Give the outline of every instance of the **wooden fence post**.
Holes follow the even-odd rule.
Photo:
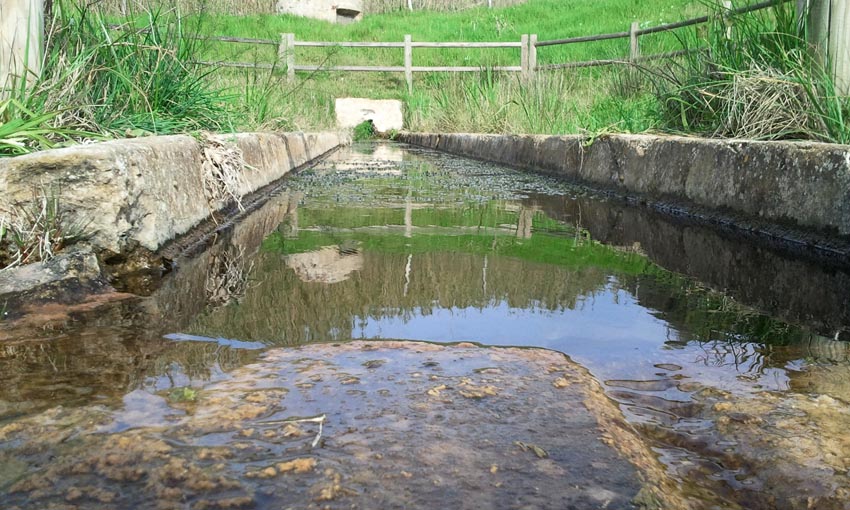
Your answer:
[[[731,0],[723,0],[722,4],[723,8],[723,20],[726,27],[726,32],[725,36],[727,40],[731,40],[733,33],[733,23],[732,14],[733,5]]]
[[[8,96],[7,88],[10,89],[14,86],[20,86],[20,80],[24,80],[30,85],[41,73],[41,64],[43,51],[44,37],[43,0],[2,0],[0,4],[0,100]]]
[[[833,0],[830,21],[829,52],[832,62],[832,70],[837,92],[843,96],[850,96],[850,0]]]
[[[286,41],[283,43],[284,49],[284,54],[287,77],[288,81],[294,81],[296,77],[295,72],[295,52],[296,48],[295,41],[295,33],[287,33],[283,35]]]
[[[637,61],[640,56],[639,39],[638,33],[637,33],[640,28],[639,23],[636,21],[631,23],[630,30],[630,46],[629,61],[633,62]]]
[[[286,55],[290,48],[286,48],[289,43],[289,39],[288,34],[280,34],[280,43],[277,47],[277,61],[278,65],[282,68],[286,68]],[[289,70],[287,69],[287,74],[289,74]]]
[[[528,34],[523,34],[521,37],[521,70],[522,78],[526,81],[529,77],[529,38]]]
[[[529,67],[528,71],[531,78],[535,78],[537,67],[537,50],[538,34],[531,34],[529,40]]]
[[[850,0],[809,0],[807,3],[806,24],[808,40],[813,49],[818,60],[823,64],[829,63],[832,68],[828,70],[832,75],[838,95],[850,96],[850,33]]]
[[[808,0],[796,0],[796,16],[797,28],[800,35],[804,34],[806,25],[806,13],[808,6]]]
[[[410,34],[404,36],[404,57],[405,77],[408,89],[408,93],[412,93],[413,87],[412,55],[413,48],[412,47],[412,38]]]

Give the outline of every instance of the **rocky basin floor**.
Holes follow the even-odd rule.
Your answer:
[[[618,441],[593,414],[597,390],[584,370],[559,353],[535,349],[488,349],[469,344],[444,346],[415,342],[355,342],[341,345],[324,344],[268,351],[259,362],[235,370],[229,379],[197,389],[172,390],[159,394],[137,391],[125,396],[123,407],[91,406],[74,409],[57,408],[0,427],[0,484],[8,508],[192,508],[629,508],[653,504],[662,492],[644,484],[633,464],[609,445]]]

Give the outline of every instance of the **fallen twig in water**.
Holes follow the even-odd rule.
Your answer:
[[[312,442],[310,447],[315,448],[318,444],[321,438],[323,431],[323,425],[327,418],[326,413],[318,416],[306,418],[298,418],[278,420],[263,421],[261,424],[292,423],[319,423],[319,428],[318,433]]]

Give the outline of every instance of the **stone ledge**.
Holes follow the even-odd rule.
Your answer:
[[[33,199],[33,194],[46,191],[58,193],[61,206],[69,218],[82,225],[91,236],[88,240],[98,252],[126,254],[140,247],[153,253],[171,240],[187,232],[214,212],[228,206],[224,201],[209,201],[204,190],[201,143],[189,136],[180,135],[120,140],[41,152],[0,161],[0,209],[11,210]],[[242,152],[246,164],[238,191],[238,195],[247,195],[280,178],[290,171],[348,142],[344,134],[329,133],[254,133],[218,136],[222,140],[234,142]]]
[[[676,203],[717,212],[721,216],[730,213],[785,228],[790,227],[816,233],[823,239],[850,236],[850,146],[802,142],[764,142],[737,140],[717,140],[655,135],[607,135],[590,142],[585,136],[500,135],[403,133],[398,137],[401,141],[451,153],[536,171],[658,203]]]

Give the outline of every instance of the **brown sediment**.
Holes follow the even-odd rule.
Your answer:
[[[107,306],[139,298],[131,294],[112,291],[107,291],[102,293],[88,294],[80,297],[81,301],[71,304],[67,304],[51,302],[27,305],[23,310],[23,315],[20,319],[7,321],[0,330],[0,341],[9,344],[29,338],[27,331],[57,327],[72,319],[73,314],[90,313]]]

